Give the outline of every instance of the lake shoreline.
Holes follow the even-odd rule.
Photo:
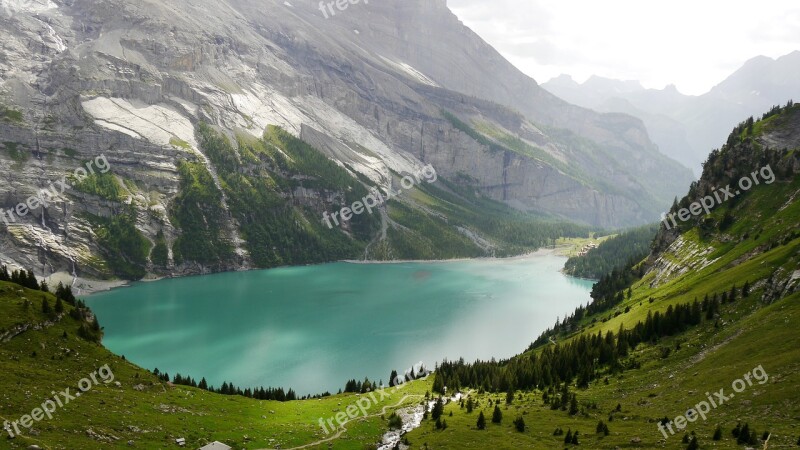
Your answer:
[[[544,248],[518,255],[506,257],[488,257],[417,260],[341,260],[301,265],[290,265],[267,268],[255,268],[199,274],[164,276],[150,276],[143,279],[134,281],[128,280],[99,280],[78,277],[73,288],[80,291],[78,295],[90,295],[129,287],[138,283],[149,283],[166,280],[198,277],[226,273],[243,273],[257,271],[296,267],[306,267],[337,263],[368,265],[387,264],[397,264],[454,263],[472,261],[516,261],[547,256],[567,256],[564,251],[572,246],[560,244],[553,248]],[[56,285],[61,280],[65,285],[72,284],[72,275],[62,272],[57,272],[46,278],[49,285]]]
[[[559,253],[560,248],[545,248],[515,256],[505,257],[486,257],[464,258],[443,259],[423,260],[344,260],[338,261],[343,263],[354,264],[374,265],[383,264],[402,264],[413,263],[417,264],[434,263],[449,263],[471,261],[516,261],[545,256],[565,256]]]

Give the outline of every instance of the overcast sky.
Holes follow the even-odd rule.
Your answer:
[[[448,5],[460,19],[523,71],[541,83],[563,73],[570,74],[580,83],[593,74],[624,80],[640,80],[648,88],[662,88],[668,84],[674,84],[685,94],[702,94],[736,70],[747,60],[758,55],[777,57],[800,49],[800,3],[796,0],[771,0],[766,2],[709,0],[673,0],[669,1],[611,0],[448,0]]]

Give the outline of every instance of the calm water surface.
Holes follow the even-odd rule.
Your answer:
[[[404,370],[420,360],[431,366],[438,361],[463,357],[468,360],[509,357],[525,349],[540,333],[577,306],[588,302],[592,282],[567,277],[558,272],[567,258],[549,255],[540,255],[523,258],[432,263],[364,264],[340,263],[158,281],[91,295],[85,300],[98,315],[105,332],[104,344],[112,351],[145,368],[205,378],[216,387],[226,380],[243,388],[255,386],[291,387],[301,395],[326,391],[336,392],[350,378],[388,381],[391,369]]]

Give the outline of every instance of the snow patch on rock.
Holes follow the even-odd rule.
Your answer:
[[[400,70],[411,77],[413,79],[421,83],[436,87],[440,87],[437,83],[418,70],[412,66],[404,62],[397,62],[385,57],[381,57],[383,60],[395,68]]]

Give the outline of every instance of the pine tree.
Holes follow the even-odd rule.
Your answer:
[[[608,426],[601,420],[598,424],[596,428],[596,433],[601,434],[601,433],[607,437],[610,433]]]
[[[495,405],[495,406],[492,418],[492,422],[496,424],[500,424],[502,421],[502,413],[499,407],[500,406]]]
[[[432,407],[431,416],[433,420],[437,420],[441,417],[444,412],[444,405],[441,397],[439,397],[436,401],[433,408]]]
[[[513,390],[509,390],[506,395],[506,404],[508,405],[512,404],[512,403],[514,399],[514,394]]]
[[[698,440],[696,436],[693,436],[687,448],[687,450],[697,450],[699,449],[699,445]]]
[[[41,308],[42,312],[46,315],[49,315],[52,311],[48,301],[47,301],[46,297],[42,297],[42,304]]]
[[[572,437],[572,442],[570,442],[574,445],[580,445],[579,440],[579,431],[576,430]]]
[[[524,419],[520,416],[514,421],[514,425],[517,431],[521,433],[525,431],[525,423]]]
[[[572,398],[570,402],[569,413],[571,415],[575,415],[577,414],[579,410],[578,408],[578,404],[576,396],[573,394]]]
[[[715,441],[718,441],[722,439],[722,430],[720,426],[718,425],[715,431],[712,439]]]
[[[466,407],[467,413],[471,413],[473,411],[474,405],[472,398],[471,397],[467,399]]]
[[[571,444],[573,439],[571,429],[568,429],[568,431],[564,439],[564,443],[568,445]]]
[[[745,422],[745,424],[740,430],[737,437],[737,444],[741,445],[749,443],[751,439],[750,436],[749,424]]]
[[[481,411],[477,420],[476,427],[477,425],[478,430],[484,430],[486,426],[486,421],[483,412]]]
[[[64,312],[64,306],[62,300],[59,298],[57,298],[55,305],[55,312],[58,314],[60,314]]]

